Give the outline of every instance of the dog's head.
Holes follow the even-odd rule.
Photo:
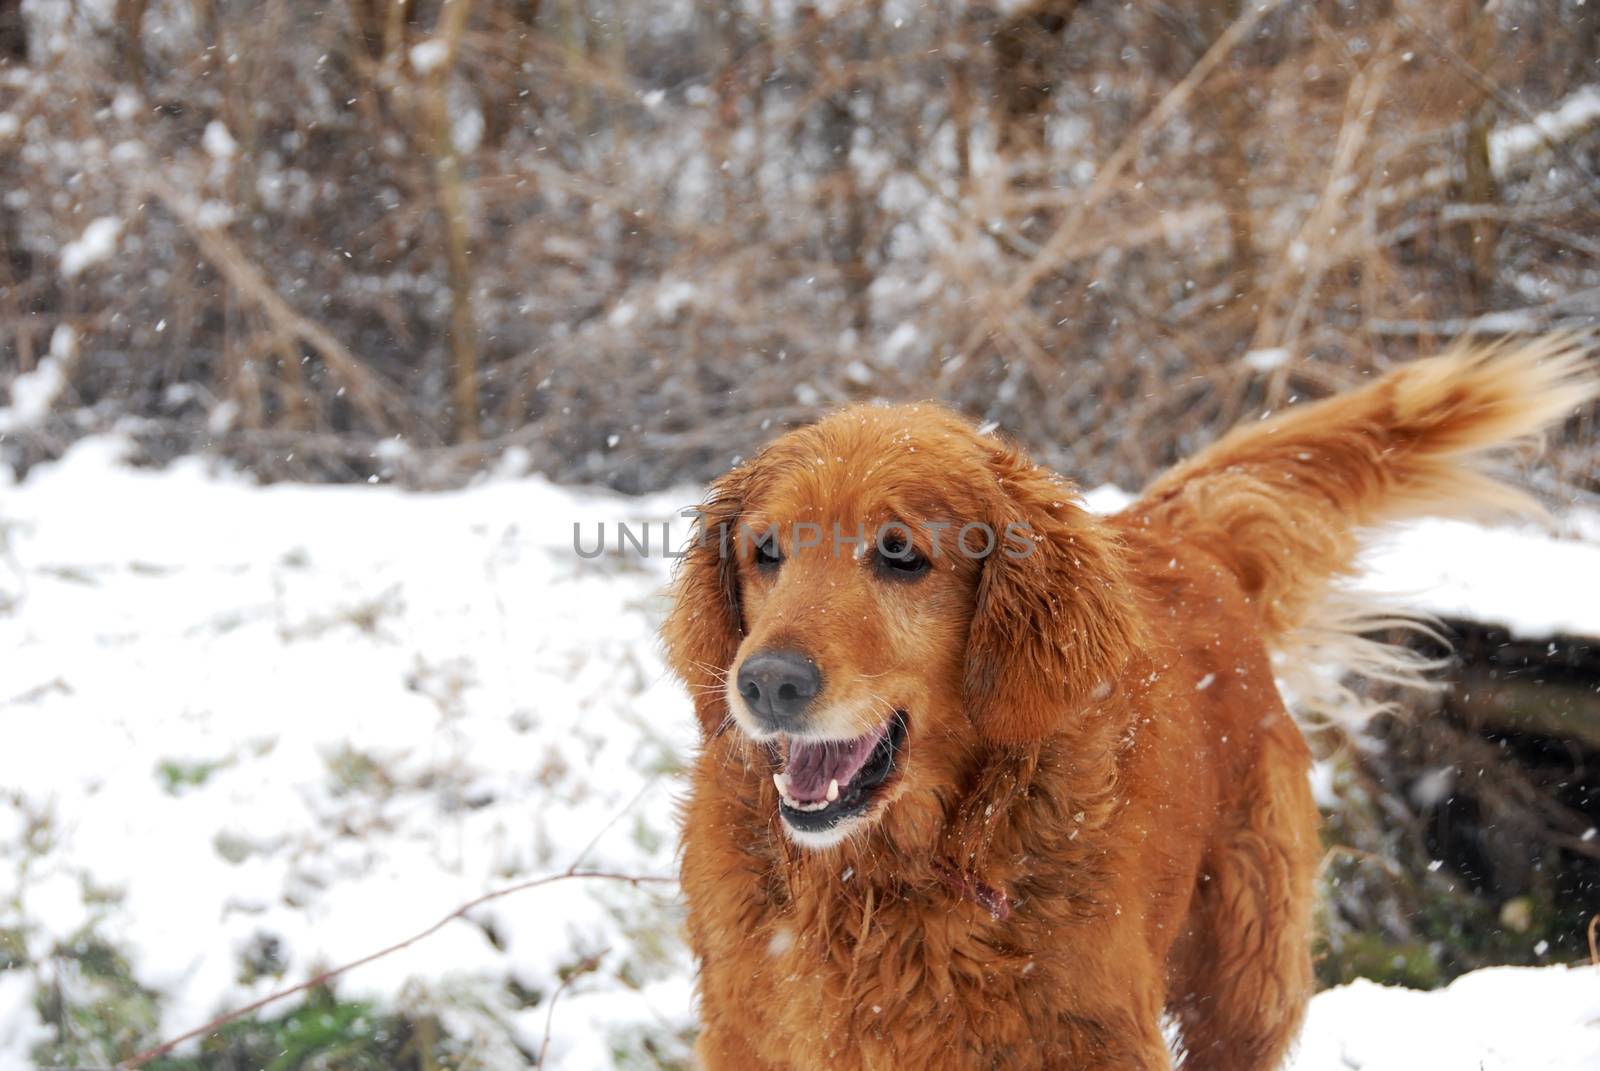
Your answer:
[[[922,808],[924,818],[936,819],[941,789],[950,787],[989,745],[1025,743],[1068,728],[1074,717],[1101,697],[1137,641],[1120,547],[1064,481],[941,407],[853,407],[783,436],[713,485],[678,577],[665,633],[670,660],[691,688],[705,738],[730,730],[769,750],[784,827],[802,846],[828,847],[882,819],[892,809]]]

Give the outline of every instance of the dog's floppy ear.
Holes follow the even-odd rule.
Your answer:
[[[991,461],[996,479],[988,522],[999,536],[997,548],[984,558],[968,640],[963,693],[969,715],[982,736],[996,743],[1021,743],[1039,739],[1058,730],[1076,713],[1102,696],[1139,644],[1140,619],[1127,575],[1124,550],[1106,524],[1083,508],[1074,488],[1013,449],[997,448]]]
[[[744,472],[736,469],[715,481],[698,513],[688,547],[679,562],[671,591],[672,605],[662,629],[667,656],[672,669],[689,687],[704,740],[710,738],[724,723],[728,711],[723,685],[744,633],[736,564],[737,527],[743,506]]]

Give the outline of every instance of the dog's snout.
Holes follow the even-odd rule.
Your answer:
[[[780,729],[803,713],[821,690],[821,674],[815,663],[800,653],[786,651],[768,651],[746,658],[737,675],[737,689],[752,713]]]

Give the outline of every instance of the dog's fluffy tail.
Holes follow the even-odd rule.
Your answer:
[[[1591,343],[1569,334],[1527,341],[1457,346],[1443,355],[1413,362],[1354,392],[1294,408],[1269,420],[1236,429],[1207,449],[1161,476],[1129,511],[1162,518],[1187,537],[1220,557],[1253,601],[1270,647],[1300,663],[1333,660],[1364,674],[1415,683],[1423,666],[1402,652],[1365,641],[1360,634],[1395,621],[1333,589],[1353,568],[1362,529],[1424,515],[1463,516],[1537,511],[1537,504],[1523,493],[1487,475],[1481,467],[1489,452],[1541,432],[1600,394],[1600,379],[1590,362]],[[1349,697],[1340,688],[1315,699],[1308,683],[1289,682],[1315,713],[1334,715]]]

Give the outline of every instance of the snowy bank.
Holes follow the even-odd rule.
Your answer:
[[[1594,967],[1490,968],[1465,975],[1443,990],[1421,991],[1386,987],[1364,980],[1320,994],[1313,1001],[1296,1055],[1291,1060],[1287,1071],[1549,1071],[1600,1067],[1600,969]]]

